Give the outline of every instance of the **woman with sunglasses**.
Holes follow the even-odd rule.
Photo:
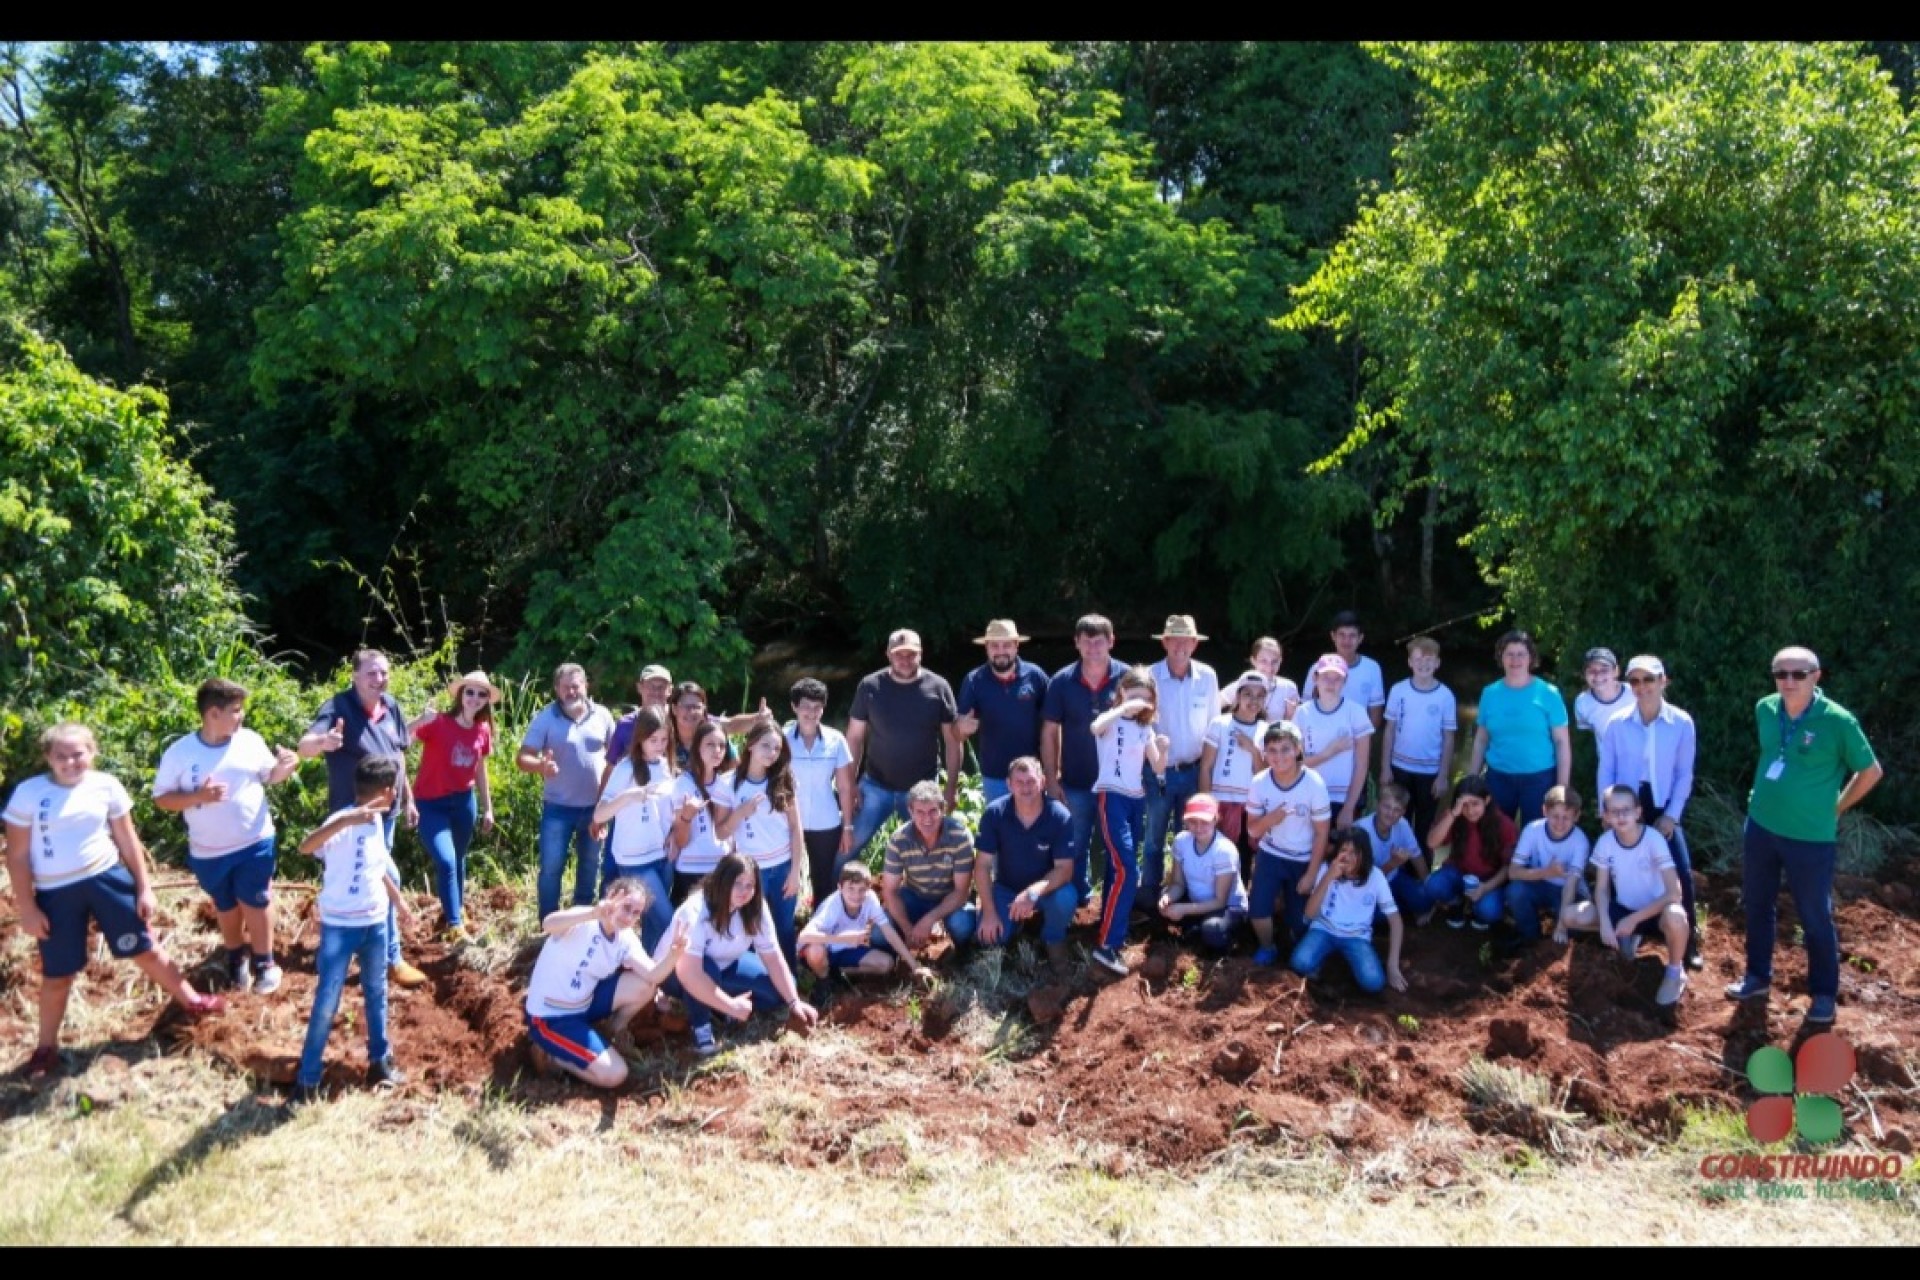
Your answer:
[[[470,938],[463,921],[467,858],[476,824],[483,833],[493,830],[494,815],[485,761],[493,745],[492,709],[501,696],[484,671],[476,670],[451,682],[446,690],[452,703],[446,715],[430,706],[408,726],[413,739],[423,744],[423,755],[412,789],[420,815],[419,834],[434,863],[437,893],[443,909],[443,940],[456,943]]]

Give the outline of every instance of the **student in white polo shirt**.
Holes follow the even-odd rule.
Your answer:
[[[1665,838],[1642,822],[1640,801],[1632,788],[1615,784],[1602,794],[1603,818],[1609,828],[1596,844],[1591,861],[1596,870],[1595,901],[1575,904],[1562,914],[1567,928],[1599,932],[1602,942],[1632,960],[1643,936],[1664,943],[1668,962],[1655,1002],[1668,1007],[1677,1003],[1687,984],[1684,963],[1688,928],[1675,866]]]
[[[19,783],[5,809],[7,861],[21,932],[37,941],[41,963],[38,1040],[23,1073],[31,1080],[59,1070],[58,1038],[75,976],[86,966],[89,923],[97,920],[112,956],[130,960],[192,1016],[217,1014],[227,1007],[220,997],[198,993],[152,936],[148,922],[157,905],[149,884],[146,852],[131,821],[131,798],[116,778],[91,768],[98,751],[92,732],[86,726],[67,721],[49,728],[40,739],[49,770]]]
[[[792,684],[789,697],[794,717],[784,728],[791,755],[791,769],[798,793],[807,863],[814,901],[823,902],[834,892],[838,870],[851,857],[856,788],[852,756],[843,734],[822,722],[829,695],[825,683],[808,676]]]
[[[156,808],[183,814],[189,834],[189,866],[212,901],[226,953],[229,984],[236,991],[270,994],[280,987],[283,975],[274,955],[271,888],[276,866],[275,830],[265,788],[281,783],[299,767],[299,756],[284,746],[271,750],[259,735],[243,726],[248,690],[233,681],[215,677],[204,682],[195,695],[201,729],[176,740],[164,751],[151,791]]]

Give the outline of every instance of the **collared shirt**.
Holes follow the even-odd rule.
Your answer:
[[[804,831],[836,829],[842,825],[837,786],[838,769],[851,764],[851,755],[843,734],[822,723],[812,745],[805,742],[797,722],[789,721],[784,730],[790,749],[792,774],[795,782]]]
[[[885,846],[882,874],[900,876],[906,888],[924,896],[941,897],[952,891],[956,874],[971,874],[974,854],[973,840],[963,820],[953,815],[944,815],[937,838],[930,846],[921,840],[917,829],[911,821],[903,823]]]
[[[405,759],[410,737],[403,712],[391,693],[382,693],[370,713],[354,688],[350,687],[328,699],[317,712],[309,728],[309,733],[326,733],[337,719],[342,721],[343,746],[324,755],[328,776],[328,806],[333,811],[353,807],[356,802],[354,776],[357,763],[366,755],[393,759],[400,772],[401,797],[405,795]]]
[[[1090,791],[1098,774],[1097,752],[1091,730],[1092,720],[1115,704],[1119,681],[1130,669],[1129,665],[1112,659],[1106,679],[1097,689],[1083,678],[1081,662],[1076,661],[1056,672],[1050,680],[1043,712],[1045,720],[1061,725],[1061,746],[1057,768],[1061,785],[1067,788]]]
[[[1663,700],[1652,722],[1644,721],[1637,705],[1612,715],[1599,729],[1600,761],[1597,779],[1600,796],[1611,785],[1626,785],[1637,790],[1643,781],[1650,785],[1654,804],[1667,817],[1679,823],[1693,788],[1697,733],[1691,716]]]
[[[988,663],[969,671],[958,692],[957,707],[960,714],[977,713],[980,727],[973,744],[983,777],[1004,781],[1011,761],[1022,756],[1038,756],[1042,716],[1049,679],[1042,667],[1020,659],[1006,680],[999,677]]]
[[[530,723],[522,742],[522,749],[536,752],[551,749],[560,772],[543,781],[543,798],[547,804],[578,808],[594,806],[599,796],[599,782],[605,765],[607,744],[615,728],[614,718],[606,708],[589,700],[586,710],[578,721],[569,718],[557,702],[549,702]]]
[[[1071,812],[1059,802],[1045,797],[1040,815],[1028,826],[1019,816],[1013,795],[999,798],[987,806],[980,818],[977,845],[979,851],[995,858],[995,883],[1017,891],[1049,876],[1056,861],[1071,861]]]
[[[1816,688],[1812,702],[1797,720],[1786,716],[1778,693],[1761,698],[1755,708],[1760,753],[1748,805],[1751,820],[1776,836],[1816,843],[1831,843],[1837,838],[1837,799],[1848,778],[1878,762],[1855,716]]]
[[[1169,739],[1167,762],[1169,768],[1187,766],[1198,762],[1220,694],[1217,675],[1208,664],[1190,660],[1185,678],[1173,676],[1166,660],[1153,663],[1149,671],[1157,685],[1157,718],[1154,726]]]

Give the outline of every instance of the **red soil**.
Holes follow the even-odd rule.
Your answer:
[[[1403,965],[1411,990],[1367,998],[1340,972],[1310,987],[1289,972],[1254,968],[1244,956],[1209,961],[1156,936],[1128,949],[1134,973],[1121,981],[1078,971],[998,1018],[1005,1049],[991,1054],[956,1029],[966,995],[921,996],[889,983],[839,995],[823,1019],[866,1045],[867,1054],[812,1057],[791,1035],[776,1052],[823,1105],[772,1127],[743,1072],[695,1069],[681,1023],[644,1016],[633,1029],[640,1065],[616,1106],[644,1116],[663,1107],[669,1084],[691,1099],[703,1126],[776,1147],[778,1158],[805,1163],[842,1159],[862,1134],[861,1160],[870,1169],[907,1157],[871,1134],[906,1103],[923,1139],[971,1144],[984,1153],[1019,1149],[1040,1135],[1104,1144],[1112,1166],[1190,1167],[1232,1144],[1315,1139],[1360,1156],[1396,1149],[1408,1158],[1402,1172],[1442,1186],[1460,1173],[1457,1153],[1475,1129],[1494,1150],[1552,1143],[1543,1117],[1475,1108],[1459,1074],[1476,1057],[1544,1076],[1563,1110],[1616,1126],[1582,1126],[1608,1143],[1674,1135],[1690,1107],[1744,1108],[1753,1097],[1742,1078],[1748,1054],[1766,1042],[1792,1049],[1805,1034],[1804,960],[1785,901],[1772,1003],[1736,1007],[1719,993],[1744,967],[1734,888],[1701,878],[1707,963],[1673,1016],[1652,1003],[1661,967],[1650,949],[1630,968],[1589,941],[1562,949],[1546,941],[1516,960],[1482,959],[1483,933],[1409,929]],[[1840,1031],[1857,1051],[1856,1091],[1842,1100],[1852,1137],[1875,1149],[1909,1150],[1920,1123],[1920,912],[1912,868],[1884,885],[1844,878],[1837,888],[1843,955]],[[424,898],[407,950],[431,984],[391,996],[395,1051],[416,1095],[504,1088],[528,1102],[603,1114],[603,1100],[570,1079],[533,1076],[521,1024],[521,986],[534,953],[530,942],[501,978],[479,974],[428,936],[438,911]],[[238,996],[227,1015],[192,1024],[150,1002],[111,1038],[192,1047],[271,1085],[291,1080],[310,1006],[318,928],[304,893],[281,894],[286,984],[275,997]],[[0,972],[0,1055],[17,1064],[32,1046],[34,970],[14,946]],[[354,1086],[367,1065],[358,990],[350,987],[328,1050],[327,1088]],[[98,949],[74,999],[101,999],[130,972]],[[470,920],[481,928],[512,910],[510,890],[477,894]],[[12,1073],[0,1082],[0,1116],[21,1111],[36,1093]],[[173,910],[208,910],[194,892],[169,895]],[[70,1044],[70,1071],[101,1047]],[[11,902],[0,896],[0,928],[13,928]],[[915,1081],[910,1100],[898,1092],[902,1070]],[[744,1037],[778,1034],[757,1021]]]

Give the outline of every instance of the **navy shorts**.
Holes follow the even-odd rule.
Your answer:
[[[111,868],[84,880],[56,888],[35,891],[35,904],[49,920],[49,937],[38,943],[44,977],[58,979],[78,973],[86,966],[89,919],[97,921],[113,956],[124,959],[144,953],[153,947],[152,935],[137,910],[137,892],[129,869],[117,861]]]
[[[275,838],[268,837],[254,844],[219,856],[207,858],[191,857],[188,862],[200,886],[211,898],[217,911],[228,912],[240,906],[263,908],[270,904],[272,881],[276,865]]]
[[[611,1015],[619,981],[626,970],[622,969],[597,983],[592,1000],[583,1013],[554,1018],[537,1017],[529,1013],[526,1018],[530,1036],[537,1045],[556,1058],[580,1069],[587,1069],[607,1048],[607,1043],[594,1026]]]
[[[1657,941],[1663,940],[1661,921],[1664,912],[1658,912],[1637,924],[1634,933],[1638,936]],[[1618,932],[1619,923],[1636,909],[1624,907],[1617,899],[1610,898],[1608,902],[1610,921]]]

